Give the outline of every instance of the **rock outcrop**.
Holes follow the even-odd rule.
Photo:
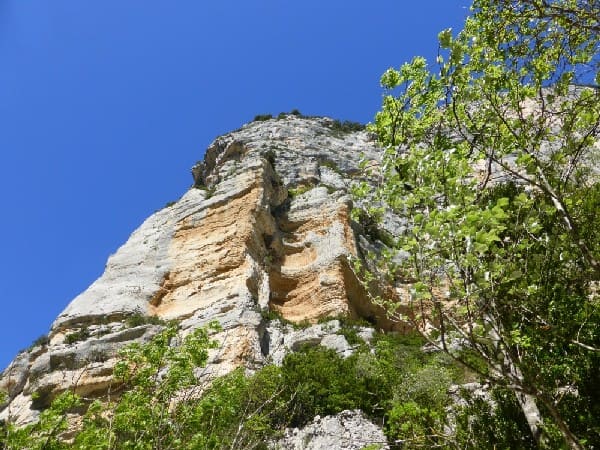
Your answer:
[[[322,343],[345,354],[353,350],[337,333],[335,321],[328,328],[315,324],[320,318],[344,315],[363,318],[388,328],[384,314],[372,303],[351,269],[350,258],[362,258],[361,247],[372,244],[361,234],[360,226],[349,219],[352,205],[348,190],[354,178],[363,176],[358,164],[362,155],[376,164],[378,152],[373,138],[366,131],[340,131],[329,118],[306,119],[290,115],[284,118],[252,123],[219,138],[207,149],[204,161],[193,167],[194,185],[180,200],[149,217],[108,261],[103,275],[68,305],[51,326],[48,342],[18,355],[0,377],[0,389],[8,393],[8,403],[1,405],[0,418],[27,423],[62,390],[72,389],[87,398],[99,395],[111,388],[111,374],[118,348],[135,341],[145,342],[160,330],[159,319],[178,321],[184,334],[215,319],[221,324],[220,349],[212,355],[207,374],[221,375],[242,364],[252,370],[269,361],[280,361],[287,350],[302,342]],[[316,325],[299,332],[289,331],[277,321],[269,321],[266,311],[276,312],[285,320]]]
[[[313,422],[300,429],[294,429],[286,430],[285,436],[271,447],[274,449],[281,450],[360,450],[365,448],[382,449],[389,449],[385,436],[381,429],[369,421],[358,409],[354,411],[343,411],[335,416],[315,417]]]

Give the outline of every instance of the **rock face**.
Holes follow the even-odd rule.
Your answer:
[[[301,429],[286,430],[286,436],[272,446],[273,449],[282,450],[359,450],[368,447],[379,449],[389,449],[385,436],[381,429],[366,419],[358,409],[354,411],[343,411],[337,415],[321,418],[317,416],[312,423]]]
[[[177,319],[184,334],[215,319],[223,327],[217,337],[222,346],[211,358],[208,374],[223,374],[242,364],[252,370],[269,361],[280,361],[285,353],[301,342],[323,343],[346,355],[351,349],[342,337],[335,334],[335,322],[328,328],[316,325],[295,333],[267,319],[266,311],[275,311],[288,321],[314,323],[322,317],[345,315],[364,318],[387,327],[383,313],[370,302],[349,264],[350,258],[362,258],[361,245],[371,245],[360,233],[360,227],[350,220],[351,200],[347,191],[354,178],[360,177],[359,162],[362,152],[368,160],[376,161],[379,154],[369,133],[337,130],[330,119],[306,119],[289,115],[284,119],[255,122],[215,140],[206,152],[204,160],[192,169],[195,184],[179,201],[149,217],[108,261],[103,275],[68,305],[51,326],[48,343],[21,353],[0,377],[0,390],[8,392],[8,403],[1,405],[0,418],[27,424],[60,392],[70,388],[87,398],[107,392],[111,385],[111,374],[117,350],[128,343],[147,341],[162,328],[147,318]]]

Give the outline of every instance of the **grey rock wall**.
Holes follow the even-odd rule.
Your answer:
[[[0,389],[8,394],[9,402],[0,406],[0,420],[28,423],[60,392],[70,388],[87,398],[101,396],[112,384],[111,374],[118,350],[129,343],[147,341],[162,328],[157,323],[131,327],[129,320],[135,316],[179,321],[182,334],[216,319],[224,330],[215,336],[221,344],[204,373],[215,377],[241,365],[253,370],[270,361],[280,362],[285,354],[303,343],[323,344],[347,356],[352,350],[334,322],[328,329],[315,323],[321,318],[343,315],[367,318],[386,326],[384,313],[369,302],[369,297],[356,278],[348,261],[362,257],[361,248],[373,244],[350,219],[352,202],[347,189],[364,175],[358,165],[362,157],[376,165],[379,153],[372,136],[366,132],[344,132],[334,129],[331,118],[301,118],[290,115],[285,118],[252,123],[218,138],[208,147],[203,161],[193,167],[194,186],[173,205],[152,214],[108,260],[103,275],[71,302],[52,324],[48,343],[19,354],[0,377]],[[269,310],[278,312],[285,320],[313,324],[305,330],[290,330],[288,326],[267,319]]]
[[[389,449],[384,433],[380,428],[371,422],[358,410],[352,411],[343,411],[337,415],[322,417],[317,416],[311,423],[300,429],[287,429],[284,437],[272,445],[271,449],[284,450],[360,450],[366,447],[374,449]]]

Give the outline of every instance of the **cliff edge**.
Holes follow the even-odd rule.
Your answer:
[[[357,131],[329,118],[306,118],[289,115],[279,118],[249,123],[238,130],[217,138],[206,151],[204,160],[193,167],[194,186],[176,202],[150,216],[108,260],[104,274],[67,306],[52,324],[47,341],[19,354],[0,377],[0,389],[9,394],[0,412],[0,418],[27,424],[62,391],[69,389],[88,399],[105,394],[110,389],[117,350],[132,342],[145,342],[161,330],[165,321],[178,321],[182,335],[215,319],[223,327],[216,337],[220,343],[203,375],[222,375],[241,365],[253,370],[270,361],[280,361],[285,353],[304,343],[322,343],[343,352],[349,351],[348,343],[336,333],[336,320],[327,328],[317,323],[321,318],[345,316],[365,318],[383,328],[391,327],[382,311],[372,304],[348,262],[353,258],[362,258],[364,247],[370,245],[360,226],[350,219],[352,204],[348,191],[353,180],[364,176],[358,165],[362,157],[376,165],[379,155],[373,136],[365,131]],[[306,324],[303,331],[286,332],[282,328],[285,321]],[[271,320],[275,315],[283,320]]]

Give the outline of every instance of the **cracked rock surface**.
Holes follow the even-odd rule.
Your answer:
[[[203,161],[193,167],[194,186],[174,204],[151,215],[108,260],[103,275],[72,301],[51,325],[48,342],[19,354],[0,377],[0,389],[8,393],[8,402],[0,407],[0,420],[9,418],[20,424],[29,423],[59,393],[69,388],[89,398],[104,394],[109,387],[118,349],[132,342],[145,342],[161,330],[161,325],[147,323],[132,328],[127,322],[133,315],[179,321],[183,335],[216,319],[223,328],[215,337],[222,344],[213,353],[206,372],[212,376],[224,374],[241,365],[253,370],[270,361],[277,362],[301,343],[321,343],[347,356],[353,350],[333,325],[328,328],[316,324],[322,317],[362,317],[385,328],[388,324],[382,311],[372,304],[348,262],[353,258],[361,258],[364,239],[358,225],[350,220],[352,204],[348,190],[354,179],[362,176],[358,165],[362,156],[376,165],[379,153],[372,136],[366,132],[341,132],[333,127],[331,118],[301,118],[290,115],[284,118],[252,123],[216,139],[208,148]],[[289,331],[281,322],[268,319],[267,311],[278,313],[284,320],[312,325],[304,330]]]
[[[284,437],[272,445],[271,449],[286,450],[359,450],[372,445],[380,449],[389,449],[384,433],[380,428],[371,422],[358,410],[352,411],[343,411],[337,415],[322,417],[317,416],[311,423],[300,429],[287,429]]]

